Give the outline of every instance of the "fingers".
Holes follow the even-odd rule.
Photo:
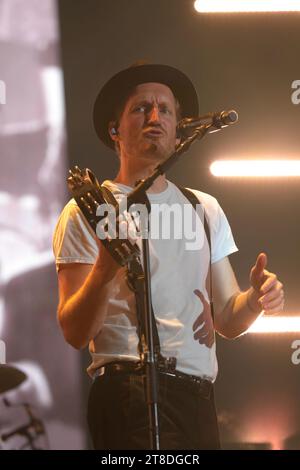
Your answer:
[[[266,254],[262,253],[258,256],[255,267],[251,269],[250,279],[252,287],[259,293],[263,295],[257,301],[266,314],[271,314],[276,313],[282,310],[284,306],[284,298],[283,285],[277,278],[276,274],[272,273],[265,269],[267,262],[267,258]]]
[[[275,310],[280,311],[284,308],[284,296],[283,285],[277,278],[276,274],[270,274],[267,280],[260,290],[264,292],[264,295],[259,298],[259,302],[262,307],[266,312]]]
[[[203,305],[205,301],[206,302],[205,298],[201,291],[199,289],[195,289],[194,292],[195,296],[196,294],[197,296],[201,301]]]
[[[214,330],[211,325],[208,324],[208,322],[203,321],[204,317],[202,317],[202,327],[197,330],[194,335],[194,340],[198,341],[200,345],[201,344],[206,344],[204,345],[210,348],[211,348],[213,344],[215,341],[215,335]]]
[[[203,325],[205,321],[204,313],[202,312],[197,318],[193,325],[193,331],[194,331],[201,327],[201,325]]]
[[[270,274],[270,276],[260,290],[266,292],[263,296],[259,298],[259,302],[264,310],[265,314],[272,314],[277,313],[283,310],[284,304],[284,296],[283,285],[277,278],[275,274]]]
[[[194,335],[194,339],[197,335],[205,336],[210,333],[211,329],[210,325],[208,325],[202,318],[202,325],[199,329],[195,328],[193,328],[193,331],[197,330]],[[201,323],[200,324],[201,326]]]
[[[274,299],[264,303],[263,307],[264,311],[264,313],[268,314],[272,313],[277,313],[283,310],[284,306],[284,297],[283,293],[278,297],[274,298]]]
[[[275,301],[269,304],[267,309],[264,310],[264,314],[267,315],[272,315],[280,313],[284,308],[284,299],[283,301],[279,303],[277,300],[275,303]]]
[[[268,290],[266,294],[259,298],[259,302],[264,306],[269,302],[277,299],[282,300],[284,296],[283,287],[282,283],[278,281],[276,281],[272,288]]]
[[[270,273],[267,271],[265,271],[267,278],[260,288],[260,291],[265,294],[266,293],[275,287],[278,282],[279,282],[275,273]],[[281,286],[282,288],[282,283]]]
[[[259,290],[262,284],[264,283],[266,274],[269,272],[265,270],[265,269],[267,262],[267,255],[264,253],[260,253],[257,258],[255,266],[253,266],[250,272],[250,282],[253,287],[255,290]]]
[[[196,289],[195,291],[194,289],[194,294],[199,298],[201,302],[203,307],[203,311],[202,312],[197,318],[193,325],[193,331],[194,331],[201,326],[204,321],[208,326],[213,328],[210,306],[203,294],[200,290]]]
[[[254,267],[257,273],[261,273],[262,274],[267,264],[267,255],[264,253],[260,253],[257,258],[256,262],[255,267]]]
[[[203,344],[210,348],[211,348],[215,341],[214,328],[209,304],[200,290],[196,289],[194,293],[200,300],[203,306],[203,310],[201,314],[197,318],[193,325],[194,339],[200,343],[198,344]]]
[[[210,337],[211,335],[214,336],[214,331],[210,322],[206,321],[205,322],[205,317],[204,313],[201,313],[195,322],[193,326],[194,335],[194,339],[197,340],[204,342],[204,341],[208,336]]]
[[[199,330],[194,334],[194,339],[200,343],[198,344],[204,344],[208,347],[211,348],[214,343],[215,339],[213,330],[205,331],[205,329],[203,328]]]

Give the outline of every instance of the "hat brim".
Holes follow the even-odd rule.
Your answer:
[[[182,117],[194,116],[198,115],[199,107],[197,93],[190,79],[183,73],[177,69],[170,66],[157,64],[144,64],[127,68],[116,74],[103,86],[98,95],[94,104],[93,117],[94,126],[97,134],[101,141],[110,148],[114,149],[114,143],[111,139],[108,130],[108,126],[109,122],[115,119],[115,112],[118,107],[134,87],[140,84],[152,82],[164,84],[170,88],[180,104]]]

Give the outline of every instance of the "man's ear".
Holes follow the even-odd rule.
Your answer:
[[[110,136],[113,141],[117,141],[118,139],[118,132],[117,123],[114,121],[113,121],[109,123],[108,130]]]

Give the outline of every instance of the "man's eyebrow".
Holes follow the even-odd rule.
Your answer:
[[[139,99],[134,99],[133,102],[133,104],[137,104],[146,103],[152,102],[149,99],[145,98],[137,98]]]
[[[143,97],[141,98],[133,99],[133,103],[132,104],[133,106],[139,104],[147,104],[152,103],[152,99]],[[159,105],[171,105],[171,102],[167,99],[162,99],[164,100],[159,101]]]

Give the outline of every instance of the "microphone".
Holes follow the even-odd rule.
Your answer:
[[[203,126],[207,126],[212,129],[208,132],[214,132],[238,121],[238,113],[234,110],[230,110],[228,111],[223,111],[214,113],[210,113],[205,115],[194,117],[185,118],[180,121],[177,126],[177,131],[185,136],[185,131],[192,130],[198,127]]]

